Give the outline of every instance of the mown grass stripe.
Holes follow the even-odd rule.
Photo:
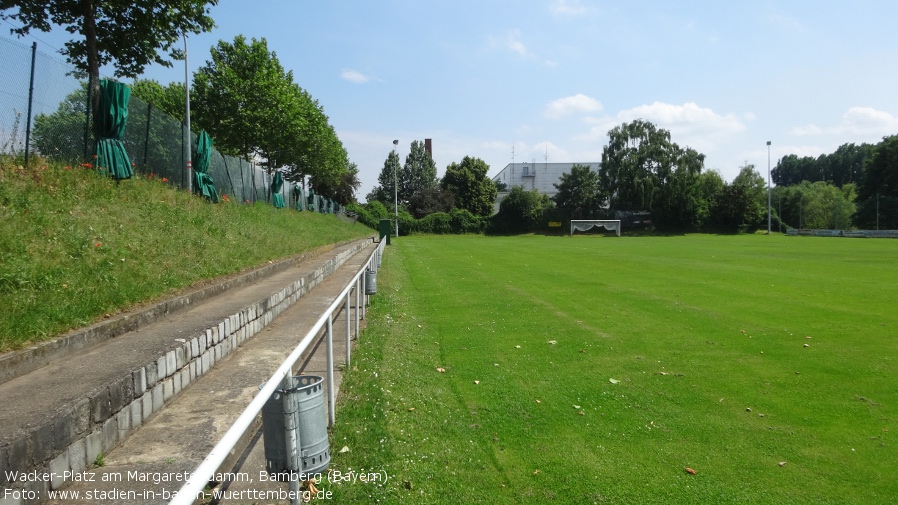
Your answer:
[[[752,236],[689,236],[673,237],[413,237],[400,239],[388,251],[365,338],[378,352],[361,345],[355,367],[346,377],[334,437],[335,446],[349,445],[350,452],[334,457],[334,467],[363,466],[385,469],[393,479],[382,486],[342,486],[335,490],[342,501],[360,503],[377,496],[384,503],[602,503],[888,503],[898,492],[892,461],[897,460],[898,398],[891,379],[898,370],[898,318],[892,309],[898,293],[894,242]],[[370,415],[372,400],[383,415]]]

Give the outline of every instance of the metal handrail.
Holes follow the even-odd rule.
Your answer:
[[[356,288],[356,335],[358,335],[359,283],[364,284],[363,273],[370,268],[376,270],[387,241],[381,240],[376,249],[339,295],[265,384],[260,387],[260,391],[244,410],[197,468],[193,471],[188,479],[169,503],[169,505],[191,505],[200,494],[213,475],[253,422],[266,402],[277,390],[285,378],[291,377],[293,366],[325,326],[327,327],[327,365],[329,412],[329,426],[333,425],[335,418],[333,376],[332,317],[342,303],[348,308],[351,291]],[[349,313],[347,309],[347,335],[346,358],[349,365],[350,344]]]

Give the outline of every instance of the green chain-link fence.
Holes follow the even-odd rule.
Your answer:
[[[89,86],[86,80],[74,77],[74,67],[38,51],[36,45],[29,47],[0,36],[0,64],[5,71],[5,77],[0,82],[0,155],[15,158],[24,164],[29,156],[37,155],[74,164],[91,163],[94,147],[90,124]],[[124,142],[135,172],[141,176],[158,178],[183,189],[190,188],[186,169],[185,142],[189,140],[193,152],[197,136],[192,131],[188,140],[185,125],[156,107],[131,95]],[[223,154],[213,148],[209,172],[219,194],[239,203],[271,202],[271,175],[252,162]],[[334,202],[316,195],[310,197],[295,183],[286,183],[281,190],[286,206],[293,209],[335,213],[345,211]]]

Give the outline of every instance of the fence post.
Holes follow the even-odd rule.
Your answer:
[[[26,169],[29,163],[30,145],[31,123],[34,85],[35,66],[37,46],[37,42],[33,42],[32,49],[32,53],[30,73],[29,93],[28,102],[26,124],[26,134],[24,160],[24,165]]]
[[[351,289],[347,292],[344,306],[346,330],[346,335],[345,366],[344,370],[348,369],[350,363],[351,333],[350,304]]]
[[[146,121],[144,155],[143,166],[145,172],[148,164],[148,151],[150,131],[151,118],[152,104],[148,102],[147,105],[147,110]]]
[[[92,107],[92,77],[89,77],[88,80],[86,96],[86,104],[84,142],[84,160],[88,161],[90,160],[88,148],[90,133],[90,127]]]
[[[355,291],[355,332],[357,340],[360,336],[359,319],[359,309],[360,311],[359,302],[359,289],[361,285],[361,275],[360,278],[356,280]]]
[[[335,410],[334,373],[333,350],[333,326],[332,322],[333,316],[331,313],[327,319],[326,342],[327,366],[328,394],[328,427],[332,427],[335,422]]]

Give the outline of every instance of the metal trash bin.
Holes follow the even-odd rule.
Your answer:
[[[371,295],[376,294],[377,290],[376,271],[370,269],[366,269],[365,274],[365,295]]]
[[[284,424],[284,408],[282,395],[286,395],[294,413],[295,424],[297,431],[297,449],[301,462],[300,473],[312,474],[324,471],[328,468],[330,460],[330,452],[323,392],[324,378],[319,376],[293,376],[294,389],[277,391],[264,405],[262,411],[264,448],[267,472],[280,473],[288,470],[288,456],[286,448],[286,436]]]

